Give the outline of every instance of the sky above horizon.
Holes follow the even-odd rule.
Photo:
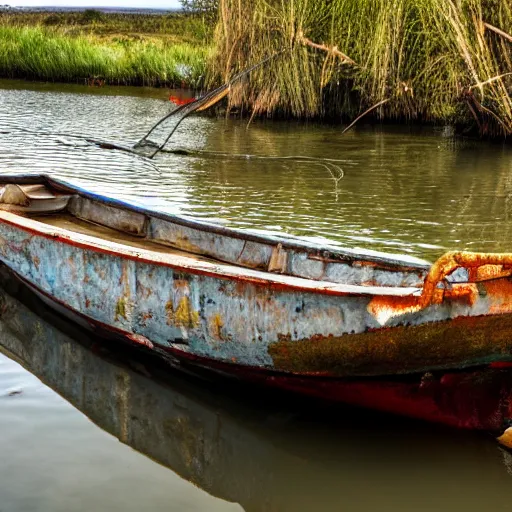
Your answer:
[[[181,7],[180,0],[9,0],[2,0],[0,3],[6,3],[12,6],[23,6],[32,7],[36,6],[81,7],[113,7],[136,8],[150,8],[173,9]]]

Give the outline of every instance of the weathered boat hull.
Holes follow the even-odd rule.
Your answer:
[[[493,286],[512,287],[508,279],[482,284],[486,291],[476,299],[481,304],[469,305],[465,299],[445,303],[400,316],[399,321],[384,328],[376,320],[381,311],[375,305],[411,301],[410,297],[321,292],[281,282],[261,279],[260,275],[219,273],[215,265],[205,268],[191,267],[189,258],[172,257],[170,261],[146,258],[142,250],[134,253],[114,244],[95,242],[84,236],[70,239],[63,230],[41,226],[29,219],[17,219],[17,225],[9,225],[10,215],[0,211],[0,259],[46,298],[92,325],[139,343],[186,357],[259,369],[320,377],[368,376],[407,373],[473,366],[512,359],[512,316],[506,312],[498,315],[475,315],[492,307]],[[512,304],[505,303],[501,310],[512,309]]]
[[[498,363],[463,371],[439,371],[393,377],[353,378],[329,378],[317,376],[302,376],[220,362],[188,354],[178,350],[169,350],[155,355],[163,356],[175,369],[202,377],[230,379],[259,385],[267,389],[275,389],[326,401],[341,402],[352,405],[415,418],[458,428],[487,431],[497,435],[501,434],[512,424],[512,363]],[[10,270],[5,270],[0,273],[0,286],[23,301],[34,303],[24,290],[30,290],[47,305],[76,324],[103,338],[133,344],[133,339],[99,322],[92,321],[62,305],[47,295],[30,286]],[[14,329],[26,330],[23,325],[27,312],[23,312],[21,307],[3,291],[0,297],[0,318]],[[43,309],[35,302],[35,310],[49,320]],[[13,287],[14,278],[23,284],[21,290]],[[146,352],[156,353],[154,349]]]
[[[450,372],[443,371],[420,373],[395,377],[351,378],[337,378],[314,375],[307,376],[219,361],[191,354],[175,348],[163,350],[158,347],[144,346],[172,363],[175,368],[194,374],[218,376],[237,380],[327,401],[339,402],[442,424],[458,428],[482,430],[498,433],[502,432],[512,423],[512,363],[496,363],[471,370]],[[57,301],[52,297],[31,285],[18,275],[12,274],[33,292],[47,305],[73,322],[104,338],[140,345],[140,340],[124,331],[116,329],[104,323],[93,320]]]

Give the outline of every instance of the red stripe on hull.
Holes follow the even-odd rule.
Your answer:
[[[459,428],[501,432],[508,427],[512,416],[512,370],[488,367],[457,372],[376,378],[360,379],[339,379],[316,376],[303,376],[278,373],[259,368],[242,367],[238,365],[213,361],[173,350],[173,354],[178,358],[212,371],[244,381],[279,389],[327,401],[341,402],[347,404],[415,418]]]

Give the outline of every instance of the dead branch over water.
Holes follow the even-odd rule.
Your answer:
[[[256,115],[291,115],[299,117],[337,117],[349,122],[368,114],[384,119],[421,120],[475,125],[485,135],[509,135],[512,128],[512,0],[254,0],[248,3],[237,0],[220,0],[219,21],[216,30],[216,51],[211,60],[212,78],[225,81],[245,67],[278,50],[289,49],[282,57],[254,73],[250,81],[241,82],[231,91],[229,106]]]
[[[305,37],[301,31],[297,36],[297,40],[301,43],[308,46],[312,47],[312,48],[324,51],[340,58],[347,63],[355,65],[356,63],[349,57],[340,51],[337,46],[332,46],[330,47],[323,44],[318,44]]]

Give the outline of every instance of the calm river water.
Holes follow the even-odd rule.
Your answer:
[[[230,397],[220,390],[178,378],[163,383],[140,364],[98,354],[93,341],[75,342],[81,335],[43,309],[34,312],[1,291],[0,302],[13,310],[12,320],[0,322],[0,346],[32,347],[24,362],[32,374],[5,355],[0,355],[0,512],[120,510],[375,511],[438,511],[509,510],[512,499],[512,457],[485,436],[435,428],[403,420],[339,408],[306,410],[295,404],[251,395]],[[0,81],[0,163],[2,172],[45,172],[83,183],[95,189],[168,211],[244,228],[283,233],[350,247],[405,253],[432,260],[448,249],[509,250],[512,234],[512,148],[452,139],[448,130],[358,129],[342,136],[340,127],[280,122],[255,122],[247,129],[245,121],[198,117],[185,120],[169,148],[190,150],[190,155],[160,154],[153,163],[127,153],[103,149],[70,135],[81,135],[130,145],[170,108],[165,92],[127,89],[96,89]]]

